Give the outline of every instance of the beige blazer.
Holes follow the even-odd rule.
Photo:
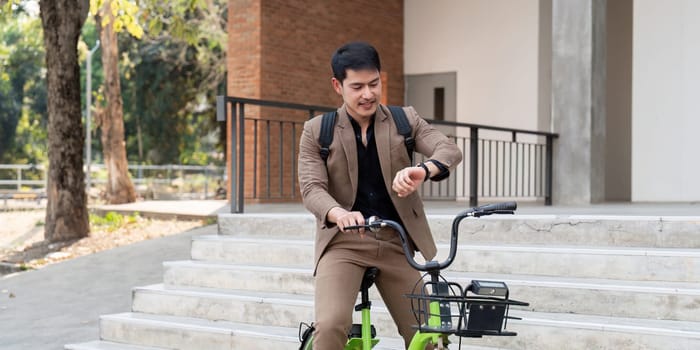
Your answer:
[[[351,211],[356,195],[358,183],[357,151],[354,131],[348,117],[345,104],[337,110],[333,142],[329,147],[330,153],[325,165],[321,157],[319,139],[322,116],[317,116],[305,123],[300,142],[300,151],[298,163],[299,182],[304,205],[317,219],[317,228],[315,240],[315,267],[330,241],[339,231],[336,225],[326,222],[326,215],[331,208],[339,206]],[[436,253],[436,247],[426,218],[422,201],[417,192],[401,199],[391,188],[394,176],[399,170],[412,165],[404,144],[404,137],[399,133],[387,107],[380,104],[375,117],[374,132],[379,159],[384,181],[396,209],[408,233],[416,247],[426,259],[432,259]],[[413,107],[403,107],[416,141],[415,151],[442,163],[452,171],[462,159],[462,153],[452,140],[434,128],[419,116]]]

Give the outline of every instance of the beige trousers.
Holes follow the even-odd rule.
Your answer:
[[[420,273],[411,267],[406,260],[399,235],[392,229],[384,229],[376,233],[367,231],[363,239],[357,233],[338,233],[331,242],[318,264],[315,281],[315,329],[313,348],[320,350],[342,350],[347,341],[347,334],[352,324],[352,315],[365,269],[374,266],[380,270],[375,283],[407,347],[413,335],[416,331],[413,327],[416,323],[411,307],[411,301],[403,295],[411,293],[420,277]]]

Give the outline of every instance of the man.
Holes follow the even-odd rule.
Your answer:
[[[321,157],[319,139],[322,116],[317,117],[305,123],[300,143],[299,178],[304,205],[318,219],[315,243],[315,316],[314,349],[325,350],[342,349],[347,341],[347,333],[352,323],[353,308],[365,268],[375,266],[380,270],[375,283],[407,347],[414,332],[415,319],[411,311],[410,301],[403,295],[411,292],[420,276],[406,261],[398,233],[388,228],[376,233],[363,230],[345,230],[349,226],[363,224],[366,217],[374,215],[402,223],[411,239],[411,244],[428,260],[436,255],[436,247],[429,228],[420,197],[415,191],[424,181],[445,179],[462,158],[461,152],[453,142],[418,116],[414,108],[404,108],[415,142],[415,150],[428,158],[427,162],[417,165],[412,164],[404,143],[404,137],[399,133],[388,108],[379,104],[381,93],[380,61],[377,51],[369,44],[357,42],[342,46],[334,53],[331,63],[333,74],[331,81],[334,89],[343,99],[343,105],[338,109],[327,159]]]

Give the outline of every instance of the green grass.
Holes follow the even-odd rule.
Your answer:
[[[114,231],[123,226],[136,222],[140,217],[138,212],[125,216],[114,211],[110,211],[103,216],[96,215],[91,213],[89,216],[89,222],[92,227],[98,227],[106,230],[110,232]]]
[[[217,224],[218,220],[218,218],[216,217],[207,217],[204,221],[204,225],[210,225]]]

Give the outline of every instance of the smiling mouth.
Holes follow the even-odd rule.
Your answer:
[[[360,102],[359,105],[359,106],[367,108],[372,106],[375,102],[376,101],[368,101],[364,102]]]

